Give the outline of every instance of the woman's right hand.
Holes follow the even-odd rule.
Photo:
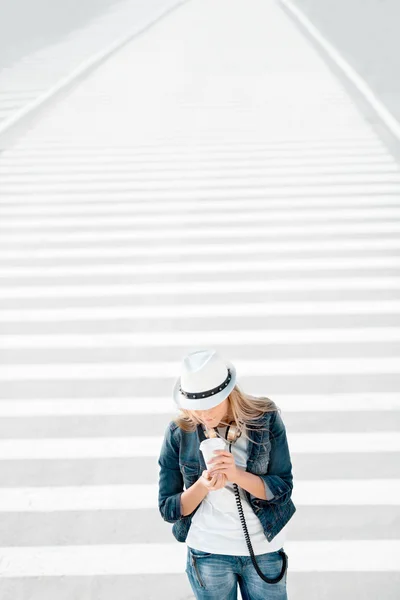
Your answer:
[[[204,470],[199,480],[205,486],[208,491],[215,491],[221,489],[225,487],[227,480],[225,473],[215,474],[211,477],[208,470]]]

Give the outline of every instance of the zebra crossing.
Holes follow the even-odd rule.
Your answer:
[[[289,523],[285,550],[289,557],[288,597],[292,600],[359,597],[394,599],[399,588],[400,421],[400,297],[399,220],[400,168],[323,62],[276,4],[254,1],[251,11],[237,0],[207,1],[186,3],[118,53],[56,105],[0,158],[0,597],[9,600],[92,600],[193,599],[185,571],[186,545],[177,543],[157,510],[158,457],[165,428],[176,413],[170,394],[184,353],[200,347],[214,347],[235,364],[242,390],[272,398],[282,410],[293,464],[295,516]],[[206,20],[210,25],[207,49],[202,34],[192,24]],[[231,61],[221,53],[221,39]]]

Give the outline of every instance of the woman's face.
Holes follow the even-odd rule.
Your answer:
[[[197,410],[193,411],[197,416],[205,424],[207,428],[217,427],[222,420],[227,420],[230,405],[229,404],[229,398],[227,398],[222,402],[216,406],[206,410]]]

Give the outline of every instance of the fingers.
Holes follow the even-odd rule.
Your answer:
[[[204,471],[203,473],[203,477],[208,488],[212,488],[217,482],[217,478],[218,476],[217,474],[211,475],[208,471]]]
[[[212,489],[215,485],[217,481],[216,477],[215,475],[211,476],[208,474],[207,473],[206,479],[207,483],[207,487],[210,489]]]
[[[214,473],[212,476],[207,469],[202,472],[202,475],[205,481],[205,484],[210,491],[215,491],[225,487],[226,481],[226,475],[222,473]]]
[[[219,474],[215,474],[212,478],[210,483],[209,488],[212,491],[218,490],[224,487],[225,487],[226,481],[226,477],[223,475]]]

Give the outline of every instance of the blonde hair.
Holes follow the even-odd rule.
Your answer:
[[[251,430],[250,423],[254,423],[266,412],[281,411],[275,402],[264,396],[259,397],[243,392],[237,384],[228,396],[230,411],[233,417],[234,423],[243,436],[254,443],[258,443],[250,439],[245,433],[245,429]],[[192,432],[196,431],[198,425],[203,423],[193,410],[178,408],[182,414],[172,420],[185,432]],[[227,426],[229,423],[221,419],[221,423]],[[257,425],[257,431],[266,429]]]

